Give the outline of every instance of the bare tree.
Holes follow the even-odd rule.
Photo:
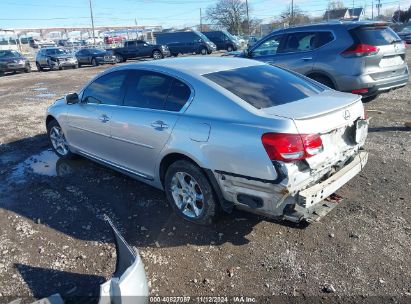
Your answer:
[[[335,0],[331,0],[328,2],[327,9],[328,10],[333,10],[346,8],[346,7],[343,2],[344,1]]]
[[[280,15],[284,23],[288,23],[290,25],[294,25],[307,23],[311,22],[309,16],[304,13],[298,6],[294,5],[293,9],[292,11],[291,5],[288,5],[286,9]]]
[[[219,0],[216,4],[207,8],[206,15],[206,19],[212,23],[219,26],[226,28],[230,32],[234,34],[240,34],[242,31],[242,25],[247,22],[247,10],[245,2],[241,0]]]

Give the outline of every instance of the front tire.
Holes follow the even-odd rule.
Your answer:
[[[217,200],[211,185],[207,178],[200,168],[189,161],[183,160],[179,160],[170,165],[166,172],[164,185],[167,198],[177,215],[188,221],[198,224],[205,225],[209,225],[217,218],[219,207]]]
[[[44,70],[43,69],[39,63],[37,62],[36,61],[36,66],[38,71],[40,72]]]
[[[99,65],[96,59],[94,57],[91,62],[92,66],[98,66]]]
[[[67,142],[65,138],[65,136],[61,127],[56,120],[53,120],[47,124],[47,134],[54,152],[61,158],[68,159],[70,159],[74,157],[74,155],[70,150]]]
[[[206,48],[202,48],[200,51],[200,54],[203,55],[207,55],[207,49]]]
[[[160,51],[156,50],[154,50],[152,54],[152,58],[155,60],[158,60],[163,58],[164,57],[162,53]]]
[[[116,63],[120,63],[124,62],[124,59],[122,55],[118,54],[115,55],[116,59]]]
[[[228,53],[229,52],[232,52],[233,50],[233,48],[230,44],[227,48]]]
[[[30,64],[28,64],[25,69],[24,72],[26,73],[30,73],[31,72],[31,68]]]

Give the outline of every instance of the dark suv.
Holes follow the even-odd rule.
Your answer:
[[[275,31],[263,38],[246,51],[236,56],[246,57],[270,63],[287,68],[307,76],[334,89],[362,95],[364,100],[370,100],[382,92],[404,86],[408,83],[409,73],[406,61],[406,45],[386,23],[378,22],[367,22],[346,22],[326,23],[295,27]]]

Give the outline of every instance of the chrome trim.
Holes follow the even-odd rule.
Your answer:
[[[139,146],[140,146],[150,149],[154,149],[154,147],[152,146],[137,142],[133,141],[118,137],[113,136],[110,138],[117,140],[132,144]]]
[[[137,171],[132,170],[119,165],[101,158],[87,152],[80,150],[76,151],[80,154],[81,154],[86,157],[96,160],[96,161],[101,162],[119,170],[127,172],[139,177],[149,180],[154,180],[154,178],[146,175]]]

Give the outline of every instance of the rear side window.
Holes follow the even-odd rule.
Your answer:
[[[276,67],[268,65],[254,66],[219,72],[202,75],[219,85],[242,99],[256,108],[267,108],[293,102],[307,97],[316,95],[323,91],[322,88],[292,73]]]
[[[318,39],[317,48],[318,48],[334,40],[334,35],[330,32],[319,32],[317,33]]]
[[[142,108],[159,109],[164,109],[164,105],[169,91],[172,83],[172,78],[158,73],[152,72],[142,72],[138,77],[134,77],[134,81],[127,87],[127,90],[123,105],[125,106],[138,107]]]
[[[83,101],[88,103],[92,103],[114,105],[119,105],[121,102],[123,85],[127,75],[127,73],[123,71],[118,71],[107,74],[97,79],[92,83],[84,90],[83,97]]]
[[[356,43],[366,44],[376,46],[388,45],[396,41],[401,40],[395,32],[391,28],[387,27],[359,27],[351,30],[350,32],[354,39]]]
[[[165,110],[179,112],[184,105],[185,105],[189,98],[191,94],[191,90],[190,89],[187,85],[180,81],[176,79],[174,79],[169,93],[167,99],[165,107]]]
[[[315,49],[316,36],[316,32],[301,32],[297,33],[289,34],[286,38],[283,48],[279,51],[279,53],[283,53],[298,52],[307,51]]]

